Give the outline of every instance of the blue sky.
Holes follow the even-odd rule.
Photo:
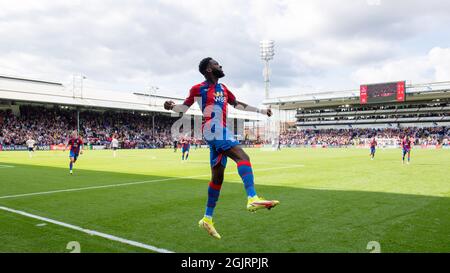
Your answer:
[[[281,96],[332,90],[357,89],[361,83],[396,80],[406,80],[413,83],[450,80],[450,2],[433,0],[424,1],[410,0],[320,0],[300,1],[288,0],[272,1],[248,0],[203,1],[191,0],[177,1],[173,0],[155,1],[134,0],[128,1],[60,1],[38,0],[0,1],[0,74],[34,77],[59,81],[69,84],[74,73],[83,73],[87,78],[85,86],[122,92],[143,91],[151,85],[159,87],[158,94],[184,97],[191,86],[203,79],[197,70],[198,62],[205,56],[215,57],[223,66],[227,76],[222,80],[243,100],[255,104],[261,103],[264,95],[262,71],[263,65],[259,57],[259,40],[272,39],[276,41],[275,57],[271,64],[272,76],[271,96]]]

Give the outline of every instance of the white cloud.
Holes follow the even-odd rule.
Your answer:
[[[450,3],[436,0],[422,1],[380,1],[380,5],[369,5],[366,0],[335,1],[331,0],[298,1],[294,0],[269,1],[249,0],[210,1],[192,0],[181,1],[169,0],[152,1],[136,0],[127,1],[109,0],[100,1],[0,0],[0,73],[65,80],[73,73],[84,73],[88,78],[86,84],[106,89],[121,90],[125,92],[141,90],[150,85],[160,86],[159,93],[165,95],[184,96],[191,85],[203,80],[196,68],[200,59],[207,56],[217,58],[223,65],[227,76],[224,81],[238,96],[255,104],[261,102],[264,95],[261,61],[259,57],[259,40],[267,38],[276,40],[276,53],[272,63],[272,95],[284,95],[306,89],[315,90],[338,88],[355,88],[360,81],[385,81],[400,77],[417,81],[433,79],[449,80],[448,47],[450,31],[442,27],[450,24]],[[440,40],[428,39],[434,35]]]
[[[450,48],[444,48],[436,47],[431,50],[428,55],[430,64],[433,68],[435,73],[434,76],[434,80],[439,81],[448,81],[450,77]]]
[[[374,66],[359,68],[353,74],[353,79],[356,84],[381,82],[403,80],[418,82],[427,81],[427,73],[430,66],[426,57],[412,57],[399,60],[390,60],[379,66]]]
[[[378,66],[372,66],[359,68],[352,74],[352,78],[355,84],[370,83],[387,81],[406,80],[409,82],[415,82],[448,81],[450,78],[450,48],[446,48],[434,47],[426,55],[416,56],[394,60],[389,60]]]

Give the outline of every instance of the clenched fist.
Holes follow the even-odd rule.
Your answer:
[[[272,116],[272,112],[271,109],[263,109],[259,111],[261,112],[259,113],[261,113],[268,116],[268,117]]]
[[[166,101],[164,104],[164,109],[168,110],[172,110],[175,105],[176,104],[172,101]]]

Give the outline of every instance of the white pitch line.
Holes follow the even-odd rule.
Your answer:
[[[0,165],[0,169],[3,168],[13,168],[16,166],[6,165]]]
[[[78,188],[75,188],[59,190],[40,192],[29,193],[12,195],[0,196],[0,199],[5,199],[30,196],[41,195],[57,193],[66,192],[70,192],[88,190],[94,189],[109,188],[125,186],[143,184],[166,181],[185,179],[191,179],[203,177],[211,175],[209,174],[205,174],[201,175],[182,177],[175,177],[160,179],[132,182],[113,184],[98,186],[94,186]],[[304,165],[288,165],[290,166],[259,169],[255,170],[255,172],[283,169],[295,168],[300,167],[304,167]],[[237,174],[234,172],[229,172],[225,174]]]
[[[6,207],[0,206],[0,210],[2,210],[43,221],[75,230],[91,235],[98,236],[112,241],[116,241],[125,244],[157,252],[162,253],[174,253],[168,250],[139,242],[126,239],[112,235],[100,232],[93,230],[86,229],[81,227],[70,224],[55,220],[28,213],[23,211],[13,209]]]
[[[172,178],[159,179],[151,180],[134,182],[130,182],[117,184],[113,184],[98,186],[94,186],[78,188],[75,188],[59,190],[40,192],[29,193],[13,195],[1,196],[0,199],[5,199],[19,197],[50,194],[55,193],[67,192],[80,191],[94,189],[108,188],[126,186],[133,185],[150,183],[155,182],[160,182],[165,181],[182,179],[186,178],[188,179],[193,177],[174,177]]]

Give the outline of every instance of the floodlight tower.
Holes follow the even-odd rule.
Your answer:
[[[152,104],[151,102],[152,98],[156,95],[158,90],[159,90],[159,87],[151,85],[150,84],[148,91],[148,92],[150,99],[150,105]],[[154,98],[154,103],[156,106],[156,98]]]
[[[87,77],[83,75],[81,75],[81,97],[82,99],[84,94],[83,93],[83,83],[86,78],[87,80]]]
[[[87,77],[81,74],[75,75],[74,73],[73,78],[73,98],[79,97],[77,98],[83,98],[83,81],[88,78]]]
[[[77,98],[83,99],[83,81],[88,78],[87,77],[81,74],[75,75],[74,73],[73,78],[73,97],[74,99]],[[80,109],[77,105],[76,109],[77,109],[76,115],[77,113],[77,131],[79,134],[80,130]]]
[[[158,91],[159,87],[151,85],[150,85],[148,89],[149,101],[149,105],[151,108],[152,104],[152,98],[154,102],[153,104],[156,105],[156,99],[155,95],[157,94],[157,89]],[[152,117],[152,135],[154,135],[155,131],[155,115],[153,112]]]
[[[265,99],[269,99],[269,90],[270,82],[269,78],[270,74],[269,64],[269,60],[272,60],[274,55],[274,50],[275,42],[272,40],[264,40],[260,41],[260,55],[262,60],[265,61],[265,64],[263,72],[264,79],[265,85]]]

